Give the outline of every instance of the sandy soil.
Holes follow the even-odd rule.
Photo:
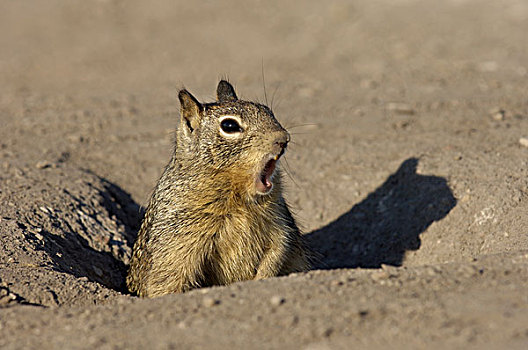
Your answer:
[[[527,348],[528,342],[528,149],[528,59],[528,6],[527,1],[352,1],[226,2],[157,1],[148,6],[143,1],[3,1],[0,5],[0,343],[1,349],[32,348],[106,349],[167,348],[349,349],[353,347],[440,348]],[[279,120],[292,131],[294,143],[286,155],[288,198],[311,245],[322,257],[312,272],[201,290],[149,300],[127,296],[122,286],[130,251],[148,196],[171,152],[172,136],[179,117],[176,93],[184,85],[202,100],[212,101],[218,79],[227,75],[243,98],[265,102],[262,77],[264,67],[267,97]]]

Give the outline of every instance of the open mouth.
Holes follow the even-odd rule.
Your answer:
[[[262,194],[268,194],[272,190],[273,186],[272,180],[276,166],[277,161],[283,153],[282,151],[280,154],[275,156],[267,161],[264,166],[257,179],[256,180],[256,187],[257,193]]]

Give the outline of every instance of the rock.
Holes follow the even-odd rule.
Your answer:
[[[379,281],[387,279],[391,276],[390,275],[387,271],[383,270],[382,270],[372,273],[371,277],[373,281]]]
[[[528,137],[521,137],[519,140],[520,145],[524,147],[528,147]]]
[[[270,304],[273,306],[279,306],[285,302],[285,299],[282,297],[277,295],[270,297]]]
[[[391,111],[398,114],[409,115],[413,115],[417,112],[415,110],[410,104],[401,102],[389,102],[387,105],[387,110]]]
[[[103,275],[103,271],[99,268],[95,266],[93,266],[93,270],[96,275],[100,277]]]
[[[506,111],[500,108],[496,108],[489,111],[493,119],[499,121],[501,121],[505,119],[505,117]]]
[[[364,79],[360,81],[360,87],[364,89],[376,89],[379,85],[379,83],[374,80],[368,79]]]
[[[15,294],[11,293],[9,289],[8,288],[4,286],[0,286],[0,308],[7,306],[17,301],[17,297]]]
[[[399,276],[399,272],[397,267],[389,265],[383,264],[381,264],[381,269],[387,274],[389,278],[397,277]]]
[[[329,337],[331,336],[333,332],[333,328],[331,327],[326,327],[328,328],[324,328],[321,335],[324,337]]]
[[[329,283],[333,286],[340,286],[344,284],[344,282],[340,280],[333,280]]]
[[[45,160],[40,160],[42,161],[38,161],[35,166],[39,169],[43,169],[48,168],[52,166],[52,162],[51,164],[50,162]]]
[[[220,304],[220,300],[212,298],[213,297],[205,297],[202,301],[202,305],[205,307],[212,307]]]

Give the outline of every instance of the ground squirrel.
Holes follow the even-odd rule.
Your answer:
[[[198,287],[229,284],[238,281],[264,278],[309,270],[309,259],[298,228],[282,195],[281,178],[278,162],[290,140],[290,135],[275,118],[270,108],[262,104],[239,100],[231,84],[222,79],[217,86],[217,102],[202,104],[186,90],[180,90],[181,121],[176,134],[176,143],[173,155],[157,184],[150,201],[134,247],[127,282],[129,291],[142,297],[153,297],[171,293],[183,292]]]

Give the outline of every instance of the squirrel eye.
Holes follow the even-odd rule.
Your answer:
[[[227,133],[231,133],[242,132],[242,129],[238,122],[235,119],[227,118],[221,121],[220,125],[223,131]]]

